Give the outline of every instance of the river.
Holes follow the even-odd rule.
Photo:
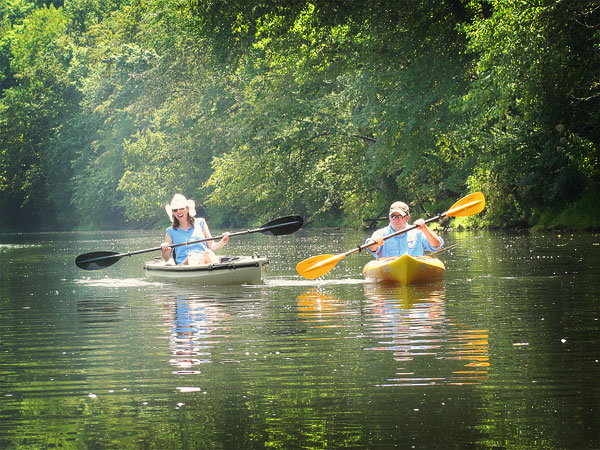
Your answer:
[[[146,279],[141,266],[156,253],[125,257],[109,268],[93,272],[80,270],[74,263],[76,255],[97,250],[130,251],[158,246],[163,235],[161,231],[22,234],[2,234],[0,246],[0,448],[139,449],[341,449],[600,449],[600,235],[583,233],[448,232],[442,236],[453,248],[439,255],[448,268],[442,283],[404,288],[365,283],[360,272],[370,257],[365,253],[349,255],[320,280],[303,280],[294,269],[299,261],[318,254],[344,252],[364,242],[367,232],[328,230],[302,230],[289,236],[271,237],[258,234],[235,238],[219,253],[250,254],[257,252],[270,260],[266,283],[257,286],[192,287]]]

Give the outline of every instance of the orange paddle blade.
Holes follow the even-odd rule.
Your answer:
[[[485,198],[482,192],[477,192],[466,196],[461,199],[454,204],[449,210],[444,213],[444,215],[454,217],[463,217],[470,216],[476,214],[480,212],[484,209],[485,205]]]
[[[305,279],[315,279],[324,275],[333,269],[338,262],[344,258],[347,254],[330,255],[332,254],[326,254],[324,255],[320,255],[314,256],[298,263],[296,267],[297,272]]]

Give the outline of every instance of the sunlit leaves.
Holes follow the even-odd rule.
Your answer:
[[[59,64],[65,64],[64,54],[61,50],[60,38],[66,29],[68,21],[66,16],[61,9],[56,10],[52,4],[47,8],[41,8],[25,20],[22,26],[15,30],[11,43],[13,57],[11,65],[17,78],[31,82],[44,80],[53,69]]]
[[[526,213],[521,215],[522,220],[529,221],[534,210],[576,199],[592,178],[583,176],[586,157],[597,149],[599,133],[596,126],[590,126],[598,120],[597,106],[590,102],[592,97],[600,97],[600,92],[592,81],[600,71],[600,63],[595,56],[593,30],[597,27],[600,10],[589,1],[559,2],[541,1],[531,2],[493,1],[493,14],[481,17],[466,28],[471,49],[478,57],[473,83],[463,99],[461,112],[469,117],[468,130],[461,136],[456,135],[455,145],[463,149],[472,148],[472,141],[485,139],[479,164],[487,166],[498,181],[499,192],[511,197]],[[516,219],[520,215],[504,207],[504,217]],[[589,191],[597,191],[597,181],[587,185]],[[577,144],[567,139],[568,135],[579,135]],[[489,210],[495,210],[492,202]]]

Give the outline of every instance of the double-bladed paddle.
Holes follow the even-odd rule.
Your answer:
[[[334,268],[338,262],[351,254],[362,250],[373,245],[373,241],[343,253],[335,255],[329,254],[314,256],[298,263],[296,267],[298,273],[303,277],[307,279],[315,279],[324,275]],[[485,200],[484,196],[481,192],[477,192],[464,197],[454,204],[450,209],[443,213],[429,219],[425,220],[425,223],[436,221],[448,216],[453,217],[469,216],[481,212],[485,206]],[[402,234],[419,227],[415,225],[411,226],[383,237],[383,240]]]
[[[123,253],[107,251],[100,251],[82,254],[77,257],[75,262],[78,267],[85,270],[96,270],[108,267],[120,260],[124,256],[128,256],[161,250],[161,246],[147,249]],[[229,237],[254,233],[259,232],[268,235],[278,236],[290,234],[295,232],[301,228],[303,224],[303,217],[296,215],[291,215],[272,220],[259,228],[248,230],[230,233]],[[209,241],[222,238],[222,235],[212,237],[183,243],[170,245],[169,247],[172,248]]]

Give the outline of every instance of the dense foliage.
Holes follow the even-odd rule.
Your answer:
[[[163,206],[176,191],[198,200],[199,208],[215,225],[230,226],[264,221],[281,214],[297,213],[318,224],[359,224],[362,219],[380,216],[392,200],[411,201],[419,215],[441,212],[468,191],[483,190],[489,203],[478,224],[492,226],[552,225],[598,227],[600,219],[596,206],[600,190],[600,7],[596,0],[433,0],[352,2],[344,0],[223,0],[7,0],[0,5],[0,171],[2,229],[121,228],[127,221],[132,226],[149,226],[165,221]]]

